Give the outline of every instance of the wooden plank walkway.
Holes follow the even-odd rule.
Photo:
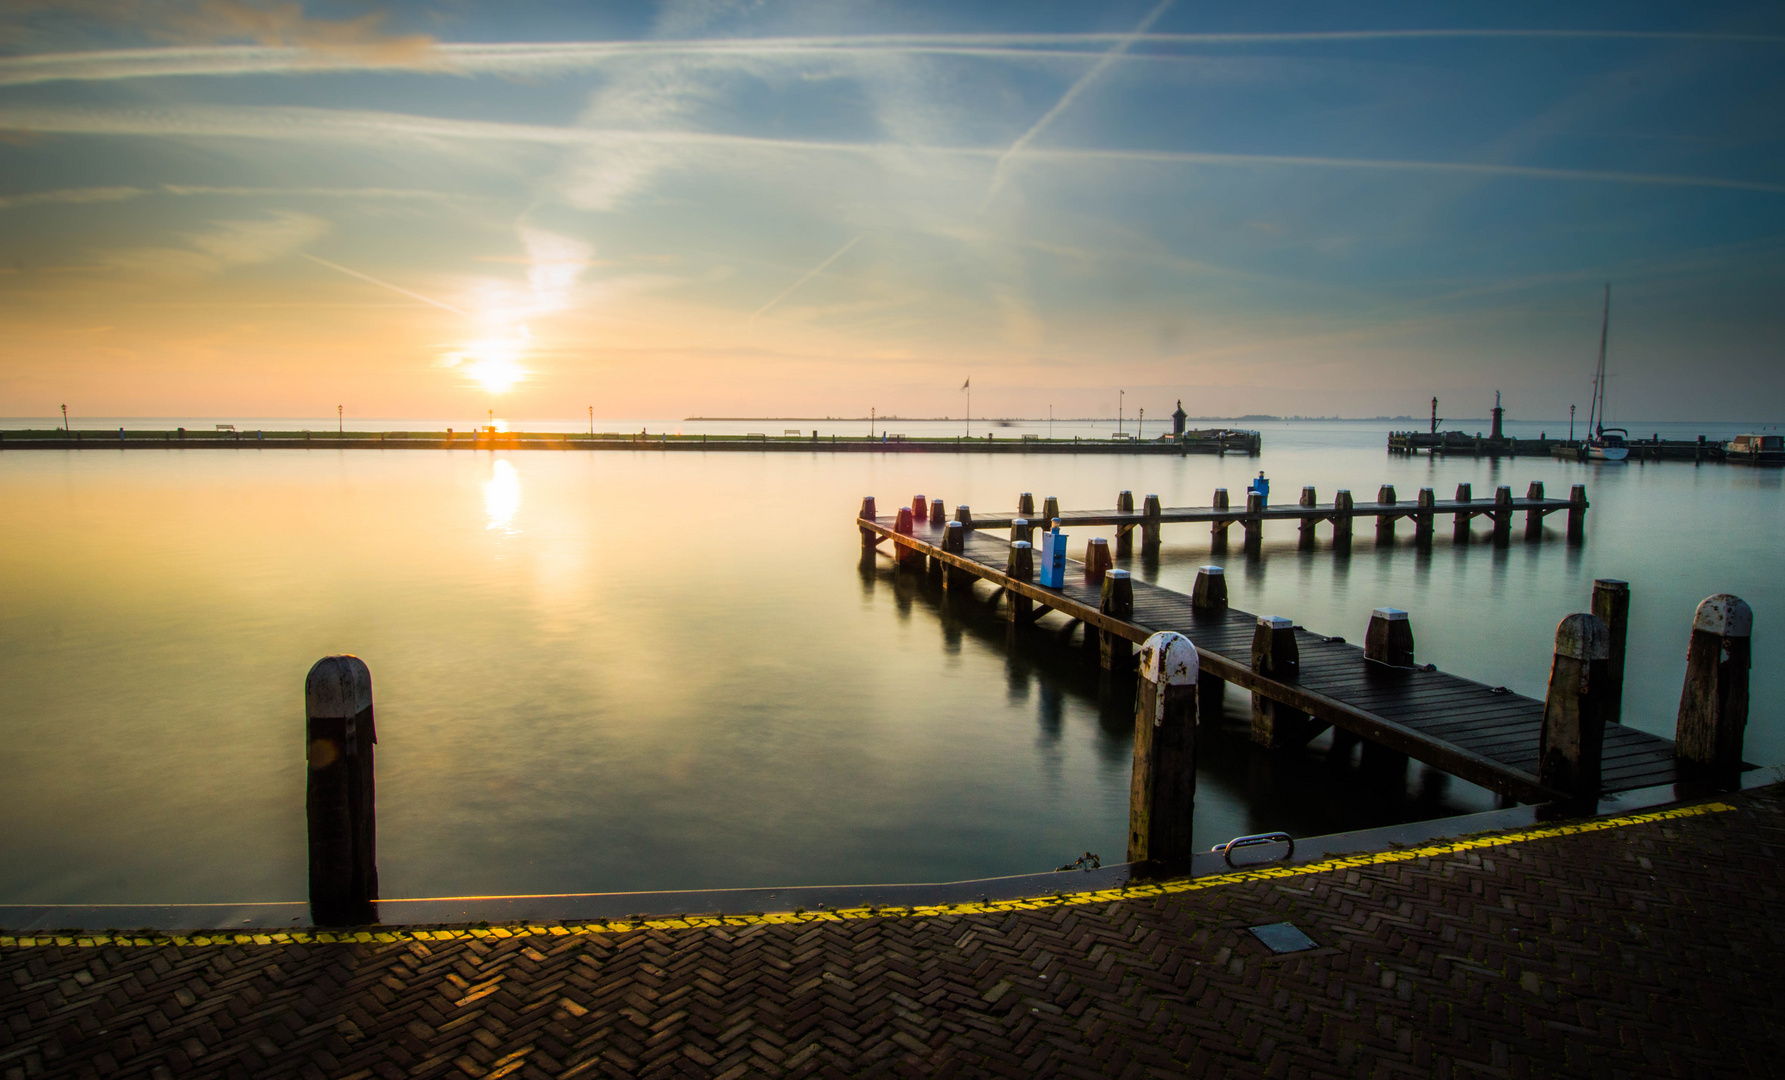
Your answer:
[[[1135,580],[1133,621],[1115,619],[1100,612],[1101,587],[1087,583],[1083,563],[1070,561],[1063,589],[1053,589],[1010,578],[1004,573],[1010,540],[980,531],[968,532],[961,556],[943,551],[939,545],[945,526],[920,525],[913,536],[896,536],[894,515],[858,519],[859,526],[1080,621],[1139,644],[1156,631],[1177,631],[1196,643],[1202,672],[1312,715],[1320,721],[1520,801],[1541,802],[1561,796],[1538,782],[1538,749],[1545,703],[1429,667],[1393,668],[1365,661],[1361,647],[1298,627],[1295,632],[1300,654],[1299,682],[1279,682],[1251,670],[1251,646],[1259,616],[1235,609],[1198,610],[1188,596]],[[1675,782],[1674,743],[1631,727],[1615,724],[1606,727],[1602,758],[1602,788],[1608,793]]]

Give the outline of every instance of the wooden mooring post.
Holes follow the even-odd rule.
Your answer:
[[[1302,515],[1299,521],[1298,546],[1302,548],[1314,547],[1317,526],[1321,518],[1317,515]],[[1303,486],[1298,504],[1303,508],[1311,509],[1317,507],[1317,497],[1316,488],[1312,486]]]
[[[1416,510],[1413,516],[1415,524],[1415,539],[1417,544],[1428,544],[1432,541],[1434,533],[1434,521],[1435,491],[1429,487],[1421,487],[1416,498]]]
[[[319,660],[307,674],[305,688],[307,780],[306,801],[309,859],[309,895],[312,922],[318,926],[368,925],[377,922],[375,905],[378,895],[373,747],[376,741],[371,681],[367,664],[353,655],[334,655]]]
[[[1228,542],[1228,532],[1232,519],[1219,518],[1211,523],[1211,545],[1214,551],[1225,550]],[[1211,510],[1222,512],[1230,509],[1228,488],[1215,488]]]
[[[1047,496],[1044,500],[1041,521],[1045,527],[1051,527],[1052,522],[1060,515],[1059,499],[1054,496]]]
[[[944,553],[964,557],[966,527],[961,521],[951,521],[946,524],[942,537],[941,548]],[[943,580],[944,589],[950,593],[963,591],[970,596],[974,578],[971,573],[949,563],[944,569]]]
[[[881,537],[872,530],[864,526],[858,526],[861,536],[862,549],[872,550],[880,543]],[[866,495],[863,499],[858,517],[862,519],[873,520],[877,517],[875,497]]]
[[[929,523],[934,528],[941,528],[946,524],[947,519],[944,501],[940,497],[931,499],[929,510]]]
[[[1377,514],[1375,540],[1378,545],[1392,544],[1394,540],[1396,522],[1399,515],[1393,512]],[[1384,484],[1379,489],[1377,500],[1380,505],[1390,508],[1396,504],[1396,492],[1392,485]]]
[[[1609,636],[1605,624],[1593,615],[1582,613],[1566,616],[1558,626],[1539,746],[1539,780],[1543,785],[1581,799],[1596,798],[1600,788],[1601,759],[1609,688],[1606,668],[1609,651]]]
[[[1453,516],[1453,543],[1467,543],[1470,538],[1472,513],[1460,508]],[[1468,483],[1460,483],[1456,490],[1454,501],[1460,504],[1468,504],[1472,502],[1472,485]]]
[[[1524,538],[1527,542],[1541,540],[1544,514],[1539,510],[1526,510]],[[1540,481],[1531,481],[1528,486],[1526,498],[1530,500],[1542,500],[1544,496],[1544,484]]]
[[[1191,596],[1193,609],[1198,613],[1207,612],[1223,614],[1228,606],[1228,590],[1223,566],[1205,565],[1199,568]],[[1219,723],[1224,718],[1226,681],[1211,675],[1200,678],[1197,685],[1199,721]]]
[[[1101,613],[1126,622],[1133,619],[1133,588],[1130,574],[1127,570],[1111,569],[1103,577],[1099,609]],[[1099,630],[1097,634],[1100,665],[1106,672],[1125,672],[1132,661],[1133,644],[1127,639],[1107,630]]]
[[[904,568],[922,565],[924,557],[921,551],[909,545],[900,544],[895,541],[893,553],[897,567]],[[914,516],[912,508],[908,506],[899,508],[895,521],[894,532],[903,536],[915,536]]]
[[[1390,667],[1409,668],[1415,664],[1414,639],[1408,614],[1405,610],[1389,607],[1382,607],[1374,610],[1366,632],[1364,651],[1366,661]]]
[[[1088,541],[1084,559],[1086,584],[1100,585],[1107,571],[1113,568],[1113,561],[1110,554],[1107,540],[1103,538],[1093,538]]]
[[[1116,546],[1115,557],[1120,558],[1130,558],[1133,553],[1133,525],[1118,525],[1116,531]],[[1134,503],[1132,492],[1124,489],[1118,494],[1116,509],[1118,513],[1133,513]]]
[[[1028,492],[1023,492],[1018,495],[1017,516],[1026,519],[1033,519],[1035,508],[1033,494]]]
[[[1567,520],[1567,539],[1574,544],[1584,542],[1584,519],[1587,503],[1584,485],[1577,484],[1572,486],[1569,500],[1570,504]]]
[[[1336,545],[1348,545],[1353,538],[1354,519],[1352,515],[1355,504],[1351,492],[1347,489],[1340,489],[1335,494],[1333,526],[1333,538]]]
[[[1162,504],[1157,494],[1147,494],[1143,500],[1142,545],[1142,556],[1158,554],[1161,542],[1161,528]]]
[[[1011,544],[1005,571],[1008,577],[1024,583],[1032,583],[1034,579],[1034,565],[1032,545],[1027,540],[1016,540]],[[1013,630],[1019,630],[1035,621],[1032,598],[1015,591],[1009,591],[1007,595],[1010,605],[1010,619]]]
[[[1130,811],[1130,835],[1126,857],[1129,862],[1171,863],[1187,859],[1193,852],[1193,814],[1194,810],[1199,659],[1195,646],[1182,634],[1166,631],[1150,635],[1141,645],[1137,684]]]
[[[1621,723],[1621,700],[1624,681],[1627,634],[1629,618],[1630,591],[1628,582],[1618,579],[1595,579],[1591,602],[1591,613],[1606,625],[1608,632],[1608,646],[1607,677],[1609,699],[1606,706],[1607,723]]]
[[[1248,491],[1246,498],[1246,516],[1243,521],[1243,541],[1247,551],[1256,551],[1262,544],[1262,514],[1265,508],[1264,496],[1256,491]]]
[[[1687,667],[1676,728],[1677,757],[1683,774],[1691,782],[1723,787],[1734,786],[1741,770],[1744,737],[1749,705],[1749,683],[1751,660],[1752,609],[1734,595],[1720,594],[1703,600],[1696,610],[1687,653]]]
[[[1025,518],[1019,517],[1012,521],[1010,537],[1011,542],[1021,541],[1033,543],[1031,523]]]
[[[1512,508],[1513,498],[1510,486],[1497,486],[1494,501],[1495,507],[1492,512],[1493,528],[1493,541],[1496,546],[1504,546],[1509,545],[1513,512]]]
[[[1278,616],[1258,616],[1251,649],[1251,670],[1281,683],[1299,682],[1299,653],[1293,620]],[[1324,725],[1316,727],[1308,714],[1254,692],[1251,696],[1251,738],[1256,744],[1272,749],[1285,749],[1306,744]]]

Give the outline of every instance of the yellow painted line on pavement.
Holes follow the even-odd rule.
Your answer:
[[[916,918],[993,914],[1156,898],[1246,882],[1290,878],[1436,857],[1734,810],[1730,804],[1714,802],[1698,805],[1346,856],[1293,865],[1266,865],[1203,877],[1174,879],[1086,892],[954,904],[808,910],[742,915],[698,915],[572,923],[441,929],[311,930],[243,932],[221,931],[170,935],[106,934],[0,936],[0,947],[169,947],[228,945],[448,942],[468,939],[517,938],[623,933],[641,930],[683,930],[848,921],[872,918]]]

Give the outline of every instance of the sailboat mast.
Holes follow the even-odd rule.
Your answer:
[[[1605,289],[1601,339],[1594,383],[1594,391],[1587,428],[1589,436],[1597,430],[1596,422],[1602,424],[1605,414],[1604,400],[1605,392],[1605,372],[1609,318],[1609,302],[1610,286],[1607,282]]]

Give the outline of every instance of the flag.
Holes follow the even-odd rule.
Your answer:
[[[963,384],[962,389],[963,391],[969,389],[970,385],[970,376]]]

